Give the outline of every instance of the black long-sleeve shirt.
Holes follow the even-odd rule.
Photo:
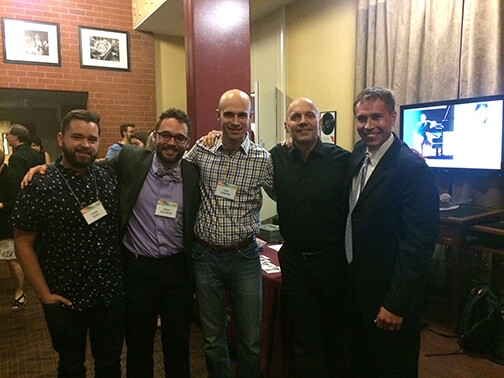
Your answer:
[[[277,200],[277,207],[280,223],[280,233],[290,248],[302,252],[316,251],[330,247],[342,247],[344,235],[344,220],[341,213],[341,202],[345,197],[343,193],[343,184],[350,156],[349,152],[338,146],[323,143],[319,140],[304,163],[299,152],[293,144],[289,149],[278,145],[270,151],[274,167],[274,187]]]

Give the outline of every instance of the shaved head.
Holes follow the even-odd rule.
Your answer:
[[[220,98],[219,103],[218,110],[221,111],[229,102],[234,103],[239,102],[245,104],[249,113],[251,106],[251,101],[249,96],[244,92],[238,89],[232,89],[225,92]]]

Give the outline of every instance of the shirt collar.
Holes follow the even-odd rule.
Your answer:
[[[70,168],[65,167],[62,163],[61,164],[63,156],[58,156],[55,162],[55,166],[57,167],[59,171],[66,175],[70,177],[76,176],[78,177],[82,177],[80,173]],[[91,163],[89,167],[87,167],[85,173],[86,177],[89,177],[90,175],[94,170],[94,163],[95,162]]]
[[[366,153],[368,153],[370,158],[370,165],[374,167],[377,165],[380,160],[390,147],[392,144],[394,140],[394,135],[392,132],[390,136],[377,150],[371,151],[369,151],[367,147],[366,149]]]
[[[310,153],[308,157],[309,160],[313,153],[321,156],[324,156],[325,152],[325,150],[322,142],[319,137],[316,144]],[[295,147],[294,143],[292,143],[292,144],[289,148],[287,153],[289,157],[293,157],[295,152],[299,157],[300,155],[299,150]]]
[[[247,155],[249,153],[251,146],[251,142],[248,135],[248,131],[244,140],[241,144],[240,146],[240,150],[245,154]],[[217,151],[220,149],[225,150],[225,147],[222,142],[222,138],[219,138],[216,143],[215,147],[215,151]]]
[[[26,147],[30,147],[31,149],[31,146],[26,145],[28,144],[23,143],[21,144],[20,144],[14,148],[14,152],[15,151],[22,149]]]

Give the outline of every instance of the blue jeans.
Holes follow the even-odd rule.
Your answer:
[[[65,308],[59,304],[42,304],[53,347],[59,353],[58,372],[58,377],[86,377],[86,369],[84,365],[86,354],[86,342],[88,329],[92,354],[95,361],[95,377],[104,378],[121,377],[121,369],[120,364],[124,333],[124,304],[122,301],[107,308],[103,307],[80,312]]]
[[[225,253],[213,252],[198,243],[194,243],[191,254],[201,323],[204,341],[204,348],[208,373],[210,378],[224,378],[230,376],[230,363],[226,335],[226,310],[225,295],[227,290],[231,301],[233,324],[237,338],[237,356],[236,377],[259,377],[260,365],[260,333],[262,310],[262,276],[257,243],[255,241],[243,249]]]

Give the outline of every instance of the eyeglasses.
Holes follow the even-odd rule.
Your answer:
[[[155,133],[159,136],[162,141],[167,142],[171,140],[172,138],[174,139],[176,143],[181,144],[185,143],[189,138],[185,136],[180,134],[174,135],[168,132],[157,132]]]

